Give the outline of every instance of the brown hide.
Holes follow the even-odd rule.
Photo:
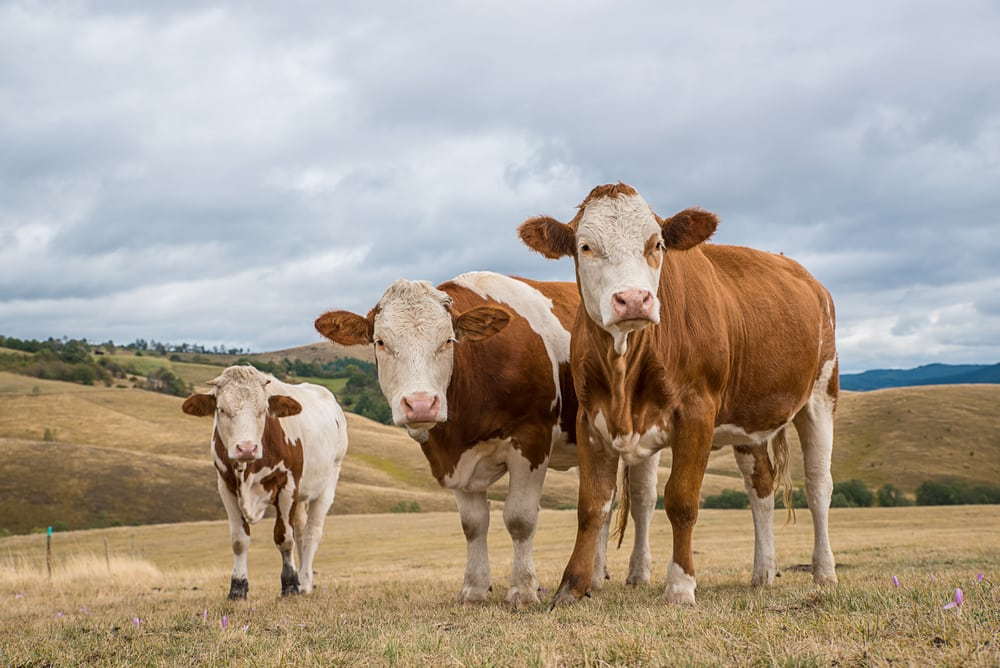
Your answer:
[[[562,405],[551,409],[554,392],[551,363],[541,338],[531,328],[528,321],[507,304],[482,298],[473,291],[448,281],[437,287],[454,299],[453,312],[463,313],[477,306],[488,305],[506,309],[512,316],[508,325],[496,334],[482,341],[463,340],[454,346],[454,367],[448,390],[448,420],[430,430],[428,440],[421,446],[436,479],[443,484],[445,477],[453,472],[463,452],[481,441],[498,438],[511,438],[513,445],[536,467],[549,455],[553,427],[558,420],[570,443],[575,443],[576,398],[568,363],[560,369]],[[576,285],[572,283],[539,282],[515,277],[546,295],[553,301],[555,314],[567,331],[571,330],[580,300]]]

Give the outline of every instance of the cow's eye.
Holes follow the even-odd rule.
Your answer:
[[[376,347],[380,348],[384,348],[385,344],[383,340],[379,339],[378,338],[375,342]]]
[[[589,252],[592,250],[591,249],[590,245],[585,243],[580,246],[580,250],[583,252]]]
[[[449,337],[451,338],[447,339],[446,344],[452,344],[456,343],[457,339],[453,337]]]
[[[655,246],[656,250],[662,251],[666,249],[662,241],[658,241]]]

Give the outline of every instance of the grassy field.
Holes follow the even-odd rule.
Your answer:
[[[653,534],[655,583],[634,589],[623,586],[628,551],[610,551],[611,583],[574,607],[547,612],[543,606],[514,612],[503,605],[511,549],[499,513],[493,513],[491,535],[494,592],[488,604],[462,608],[453,601],[462,581],[464,538],[453,513],[330,517],[317,561],[318,590],[309,597],[278,598],[279,558],[269,539],[270,520],[257,527],[250,553],[251,585],[249,602],[226,602],[230,556],[228,530],[219,522],[128,528],[58,534],[54,538],[55,574],[51,583],[44,577],[43,536],[0,539],[0,663],[8,665],[92,664],[325,665],[677,665],[1000,665],[1000,514],[995,507],[833,509],[830,528],[841,582],[836,589],[819,590],[796,565],[808,563],[812,539],[808,513],[799,513],[799,522],[776,530],[782,577],[769,590],[751,590],[748,585],[752,555],[750,511],[702,511],[696,534],[699,605],[691,610],[665,606],[660,597],[670,539],[666,519],[658,515]],[[572,546],[576,515],[570,511],[543,511],[536,543],[536,561],[542,586],[552,593]],[[957,586],[965,590],[965,603],[959,610],[943,610]],[[105,538],[111,559],[105,563]]]
[[[224,517],[207,454],[212,421],[183,415],[180,398],[134,389],[93,387],[0,373],[0,448],[16,453],[5,467],[13,474],[0,477],[0,528],[19,533],[61,522],[73,529],[121,523],[164,523],[182,520],[210,520]],[[925,479],[951,474],[976,483],[1000,480],[1000,420],[995,409],[1000,402],[1000,385],[908,388],[844,395],[839,411],[833,469],[836,481],[858,477],[874,485],[889,481],[909,491]],[[454,509],[452,494],[438,487],[418,446],[402,430],[349,414],[350,443],[334,513],[386,512],[401,503],[417,502],[423,511]],[[743,487],[729,448],[713,454],[703,488],[705,495]],[[542,507],[557,508],[576,505],[577,472],[549,472]],[[793,440],[792,470],[796,484],[801,484],[801,460]],[[660,486],[669,474],[669,451],[661,461]],[[504,480],[490,494],[498,502],[506,495]],[[178,503],[150,502],[163,492]],[[157,494],[143,487],[144,479],[156,484]],[[54,486],[53,480],[65,481],[65,487]],[[93,500],[100,486],[100,504]],[[167,361],[139,356],[138,360]]]

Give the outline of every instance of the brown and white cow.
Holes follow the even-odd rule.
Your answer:
[[[213,462],[217,472],[218,490],[229,519],[234,560],[229,599],[246,599],[248,588],[247,554],[250,540],[249,526],[262,519],[269,504],[277,509],[273,537],[282,557],[281,595],[313,591],[313,560],[322,537],[326,515],[334,500],[335,491],[348,441],[345,415],[333,395],[324,387],[307,383],[286,384],[249,366],[232,366],[211,382],[212,393],[191,395],[183,404],[183,412],[196,416],[214,415],[214,429],[211,444]],[[298,571],[291,554],[297,547]]]
[[[636,463],[668,446],[672,449],[671,473],[663,494],[673,531],[673,559],[668,569],[665,596],[670,603],[695,603],[692,534],[698,514],[700,489],[711,449],[732,444],[752,502],[756,539],[753,584],[770,584],[775,572],[772,524],[774,475],[767,448],[770,442],[780,456],[786,427],[794,423],[802,442],[808,499],[814,522],[813,578],[819,584],[836,583],[834,558],[828,540],[827,517],[832,488],[830,471],[834,410],[838,389],[834,307],[829,293],[801,266],[788,258],[747,248],[704,243],[718,226],[715,214],[691,208],[666,219],[659,218],[634,188],[621,183],[593,188],[568,225],[548,217],[529,218],[518,230],[526,245],[548,257],[573,256],[583,306],[573,328],[571,368],[580,403],[577,432],[580,463],[579,522],[577,541],[553,604],[576,600],[589,591],[598,531],[610,508],[618,460]]]
[[[399,280],[392,284],[366,318],[346,311],[327,312],[314,323],[321,334],[343,345],[374,344],[380,386],[392,409],[394,423],[403,426],[420,445],[439,484],[454,491],[467,543],[468,559],[460,602],[485,601],[491,586],[486,537],[490,520],[487,489],[507,472],[511,476],[503,516],[515,550],[507,602],[515,606],[538,602],[532,546],[546,468],[564,470],[577,465],[575,450],[576,399],[569,370],[570,329],[580,302],[575,284],[539,282],[487,272],[466,273],[435,287],[425,281]],[[628,581],[648,582],[650,565],[648,527],[656,500],[656,461],[646,461],[631,472],[631,507],[637,530]],[[607,527],[605,522],[593,585],[603,585]]]

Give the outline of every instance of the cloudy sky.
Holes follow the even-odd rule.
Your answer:
[[[0,333],[25,337],[71,336],[125,342],[138,337],[271,349],[317,341],[311,320],[328,307],[367,310],[395,277],[443,279],[476,268],[570,281],[571,261],[549,262],[520,245],[513,230],[522,219],[543,212],[567,219],[592,185],[620,180],[633,184],[663,216],[693,204],[712,209],[723,219],[715,241],[781,251],[800,260],[831,289],[838,305],[841,358],[844,370],[943,362],[997,362],[1000,355],[1000,7],[995,2],[720,3],[694,8],[668,3],[376,3],[337,3],[206,6],[194,3],[0,2]]]

